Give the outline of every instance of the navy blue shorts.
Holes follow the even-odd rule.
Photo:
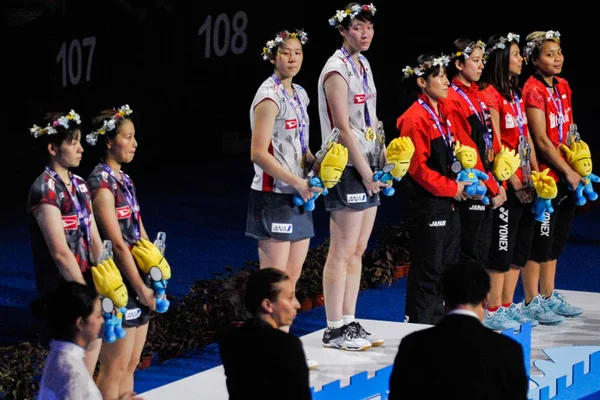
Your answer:
[[[296,206],[293,202],[293,194],[284,194],[251,190],[249,198],[246,226],[246,236],[259,240],[263,240],[272,238],[283,241],[296,241],[314,237],[314,230],[312,212],[305,210],[304,206]]]
[[[150,308],[141,304],[141,303],[138,299],[135,291],[128,282],[124,281],[128,291],[128,296],[129,300],[125,307],[127,310],[123,316],[123,320],[122,324],[123,328],[136,328],[144,325],[148,323],[150,314]]]
[[[380,201],[379,194],[369,196],[362,182],[362,178],[357,169],[351,166],[346,166],[342,175],[340,182],[335,185],[332,189],[329,189],[329,194],[324,196],[325,207],[328,212],[340,210],[344,208],[349,208],[357,210],[363,210],[381,205]]]

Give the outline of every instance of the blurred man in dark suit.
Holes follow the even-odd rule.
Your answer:
[[[490,289],[490,278],[486,270],[479,265],[465,262],[451,267],[444,273],[441,283],[447,314],[436,326],[412,333],[402,339],[394,364],[390,380],[389,400],[402,399],[456,398],[461,400],[480,399],[527,399],[528,382],[521,345],[515,340],[484,327],[482,322],[487,303],[487,296]]]

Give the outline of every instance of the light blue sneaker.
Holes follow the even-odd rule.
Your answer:
[[[515,331],[520,329],[520,324],[511,318],[510,317],[505,307],[501,306],[492,316],[487,309],[485,311],[483,323],[486,327],[493,330],[502,331],[510,329],[515,330]]]
[[[509,317],[520,324],[524,324],[530,322],[532,327],[539,326],[539,321],[531,318],[524,314],[521,309],[516,303],[512,303],[507,311]]]
[[[521,307],[523,314],[529,318],[537,320],[540,324],[545,325],[556,325],[564,321],[565,317],[558,315],[546,306],[545,302],[541,295],[537,295],[533,299],[529,305],[525,306],[524,301]]]
[[[574,317],[579,315],[583,313],[584,309],[579,307],[576,307],[567,302],[566,298],[555,290],[554,290],[549,298],[543,300],[544,304],[551,310],[556,314],[566,317]]]

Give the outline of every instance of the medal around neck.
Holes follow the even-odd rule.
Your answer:
[[[376,137],[376,135],[374,129],[370,126],[369,125],[366,129],[365,135],[366,139],[370,141],[374,141]]]
[[[460,173],[462,170],[462,166],[460,162],[458,161],[454,161],[451,165],[451,171],[456,174]]]

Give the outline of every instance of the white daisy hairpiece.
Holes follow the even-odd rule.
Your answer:
[[[427,70],[437,66],[443,67],[447,67],[450,61],[450,57],[442,54],[441,56],[437,57],[432,60],[424,62],[418,66],[414,68],[407,66],[402,70],[405,78],[409,78],[410,76],[414,75],[418,77],[424,75]]]
[[[520,41],[520,35],[511,32],[505,37],[501,36],[495,45],[491,48],[485,51],[484,60],[484,62],[486,62],[492,52],[499,49],[505,49],[506,47],[506,43],[516,42],[518,44]]]
[[[535,48],[541,46],[544,42],[548,40],[552,40],[560,43],[560,36],[561,36],[559,31],[551,31],[546,32],[544,36],[538,37],[531,41],[527,42],[523,50],[523,57],[528,64],[529,59]]]
[[[286,30],[282,31],[277,34],[273,40],[268,41],[263,49],[262,56],[264,60],[268,60],[272,55],[272,50],[287,39],[290,38],[295,38],[299,40],[303,46],[308,40],[307,33],[300,29],[294,32],[290,32]]]
[[[70,126],[72,120],[78,125],[82,123],[79,115],[72,109],[67,115],[59,117],[59,118],[49,123],[46,127],[42,128],[34,124],[30,129],[30,134],[35,138],[37,138],[44,134],[51,135],[57,133],[57,127],[61,126],[67,130]]]
[[[465,61],[468,59],[475,48],[480,48],[485,54],[485,44],[483,41],[479,40],[476,42],[471,42],[463,51],[459,51],[455,53],[452,55],[452,59],[456,59],[462,55],[464,57]]]
[[[93,146],[97,143],[98,135],[102,135],[106,133],[115,129],[118,122],[125,117],[129,116],[133,112],[127,104],[119,108],[119,110],[109,119],[103,121],[103,126],[97,130],[90,133],[86,136],[86,140],[89,144]]]
[[[328,20],[329,24],[334,27],[338,27],[347,16],[350,20],[354,19],[359,13],[364,12],[370,12],[374,16],[377,10],[376,9],[372,2],[371,4],[358,5],[358,4],[353,5],[350,9],[342,10],[337,10],[335,15]]]

